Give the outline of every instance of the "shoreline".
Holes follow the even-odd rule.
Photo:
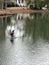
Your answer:
[[[12,15],[18,13],[43,13],[41,12],[49,13],[49,10],[33,10],[23,7],[11,7],[9,8],[1,10],[0,8],[0,16],[7,15]]]

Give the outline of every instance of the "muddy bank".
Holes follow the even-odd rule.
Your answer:
[[[49,10],[32,10],[25,7],[10,7],[12,8],[8,8],[5,10],[3,9],[2,11],[0,8],[0,16],[3,15],[10,15],[18,13],[36,13],[45,12],[49,12]]]

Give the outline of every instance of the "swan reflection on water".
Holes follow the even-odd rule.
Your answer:
[[[19,30],[22,28],[18,29],[20,28],[16,26],[17,27],[13,26],[9,26],[11,25],[7,26],[5,33],[7,38],[9,38],[11,42],[15,41],[13,40],[17,38],[23,37],[24,33],[24,30]]]
[[[24,19],[29,15],[22,14],[18,14],[15,16],[13,16],[9,19],[11,20],[10,25],[7,25],[5,33],[6,35],[6,37],[10,38],[11,42],[12,41],[17,38],[23,37],[25,33],[24,29],[25,25],[25,20]],[[12,36],[11,34],[12,32]],[[20,18],[20,19],[19,20],[19,18]]]

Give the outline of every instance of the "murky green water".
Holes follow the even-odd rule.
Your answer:
[[[19,14],[13,15],[9,17],[0,18],[0,65],[49,65],[49,13],[43,13],[29,14],[23,14],[17,13]],[[14,38],[11,37],[10,32],[11,31],[14,30]]]

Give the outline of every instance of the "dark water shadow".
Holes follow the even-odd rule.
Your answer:
[[[14,43],[14,39],[11,38],[10,41],[12,43]]]
[[[11,43],[14,43],[14,37],[11,37],[10,40]]]

